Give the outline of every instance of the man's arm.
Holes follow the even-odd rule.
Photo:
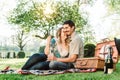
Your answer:
[[[67,58],[57,58],[56,61],[63,62],[75,62],[77,58],[77,56],[78,55],[75,54],[71,55]]]
[[[48,61],[52,61],[53,60],[61,62],[75,62],[77,58],[77,54],[73,54],[71,55],[67,58],[57,58],[53,55],[48,55]]]

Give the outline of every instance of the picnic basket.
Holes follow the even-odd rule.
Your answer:
[[[100,69],[104,69],[104,59],[99,58],[100,50],[102,46],[108,44],[112,46],[113,50],[113,54],[112,55],[115,60],[114,65],[114,70],[116,65],[116,64],[118,61],[118,52],[116,48],[114,40],[113,41],[109,40],[104,41],[99,43],[98,42],[95,49],[95,53],[94,57],[86,58],[78,58],[75,63],[75,68],[84,69],[93,68]]]

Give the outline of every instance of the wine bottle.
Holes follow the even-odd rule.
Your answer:
[[[105,56],[105,60],[104,73],[107,74],[111,74],[113,71],[113,66],[112,53],[112,47],[108,47],[108,53],[106,57]]]
[[[54,50],[56,42],[54,37],[52,35],[51,37],[50,48],[50,52],[54,54]]]

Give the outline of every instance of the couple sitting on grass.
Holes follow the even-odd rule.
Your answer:
[[[59,58],[54,55],[48,53],[50,53],[50,46],[51,36],[48,37],[47,40],[46,46],[44,52],[45,53],[40,53],[34,54],[30,57],[24,65],[19,72],[22,72],[24,70],[65,70],[69,69],[74,68],[74,64],[77,58],[83,57],[84,55],[84,49],[83,42],[79,35],[75,32],[75,25],[73,21],[69,20],[64,22],[62,27],[60,28],[59,29],[56,34],[56,41],[57,49],[60,55],[60,57]]]

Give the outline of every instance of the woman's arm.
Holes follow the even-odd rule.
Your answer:
[[[48,36],[46,40],[47,40],[46,45],[44,51],[47,56],[50,52],[50,46],[51,36]]]

